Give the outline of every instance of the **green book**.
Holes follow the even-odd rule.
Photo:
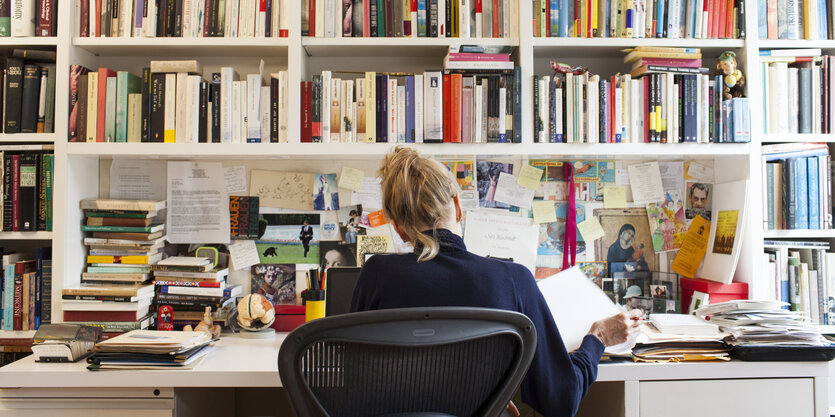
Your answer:
[[[124,226],[98,226],[82,225],[80,230],[90,232],[111,232],[134,233],[155,233],[164,229],[164,224],[159,224],[146,227]]]
[[[106,83],[105,102],[105,126],[104,124],[105,132],[105,142],[114,142],[115,140],[116,101],[117,83],[117,77],[107,77]]]
[[[377,27],[378,37],[386,37],[386,32],[385,5],[384,7],[385,1],[383,0],[377,0]]]
[[[120,71],[117,73],[116,104],[115,137],[115,142],[126,142],[127,138],[128,102],[129,94],[140,93],[141,85],[141,81],[139,77],[125,71]]]

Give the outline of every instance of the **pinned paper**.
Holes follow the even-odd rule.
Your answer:
[[[228,194],[240,193],[244,193],[247,191],[246,176],[246,171],[245,166],[224,167],[224,173],[226,185],[226,190]]]
[[[368,214],[369,225],[373,228],[381,226],[386,224],[387,222],[384,215],[382,210],[377,210],[379,211],[372,212]]]
[[[679,161],[671,161],[667,162],[659,162],[659,166],[662,182],[662,186],[665,191],[670,190],[681,190],[684,186],[684,179],[683,181],[684,174],[683,163]]]
[[[702,181],[707,182],[713,182],[714,178],[714,170],[711,168],[693,161],[684,163],[685,169],[685,179],[689,179]]]
[[[606,185],[603,190],[604,194],[604,208],[626,208],[626,187],[622,186],[610,185]]]
[[[314,181],[315,174],[259,170],[251,170],[250,186],[251,194],[260,197],[261,207],[271,207],[300,210],[311,210],[313,206],[313,195],[311,191]]]
[[[381,179],[377,177],[364,177],[362,180],[362,186],[360,191],[352,191],[351,196],[351,205],[362,205],[364,209],[367,208],[382,208],[382,200]]]
[[[538,200],[532,202],[532,208],[534,223],[548,223],[557,222],[555,206],[555,202],[551,200]]]
[[[519,175],[517,179],[517,184],[530,189],[535,190],[538,188],[544,170],[530,165],[522,165]]]
[[[530,209],[535,190],[528,188],[519,185],[515,176],[501,171],[499,176],[494,198],[495,201],[523,208]]]
[[[629,177],[628,170],[626,169],[616,169],[615,180],[615,184],[618,185],[629,185]]]
[[[349,167],[343,167],[339,178],[338,187],[355,191],[362,191],[364,171],[360,169],[357,169]]]
[[[232,270],[240,270],[248,268],[259,263],[259,258],[257,249],[254,241],[250,240],[240,240],[228,246],[231,258]]]
[[[681,247],[671,267],[672,270],[686,277],[693,278],[696,274],[705,254],[708,245],[708,241],[710,234],[710,222],[700,216],[696,216],[692,220]]]
[[[597,239],[601,238],[605,236],[605,232],[602,227],[597,218],[598,217],[590,217],[585,220],[577,224],[578,230],[583,238],[583,241],[588,243],[592,242]]]
[[[653,161],[645,163],[631,165],[628,167],[630,184],[632,189],[633,199],[636,204],[644,205],[649,203],[663,201],[665,197],[663,188],[661,175],[658,162]]]

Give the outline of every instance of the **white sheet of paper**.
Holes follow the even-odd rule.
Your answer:
[[[250,267],[259,263],[259,258],[257,249],[254,241],[250,240],[240,240],[228,245],[231,258],[232,270],[241,270]]]
[[[230,243],[230,234],[229,201],[225,185],[222,163],[189,161],[168,161],[167,218],[166,222],[167,240],[172,243]]]
[[[361,204],[363,206],[363,210],[370,211],[367,209],[382,209],[382,200],[381,179],[377,177],[363,177],[362,187],[360,191],[352,191],[351,196],[351,205]]]
[[[464,240],[468,250],[482,256],[491,256],[501,258],[512,258],[515,262],[525,266],[533,272],[535,271],[537,244],[540,225],[532,223],[530,218],[515,217],[491,214],[474,211],[467,214]]]
[[[538,281],[539,288],[542,293],[551,312],[564,343],[569,352],[576,350],[594,322],[611,316],[620,313],[621,309],[610,300],[608,296],[583,273],[579,267],[575,266],[549,277]],[[607,348],[605,352],[614,353],[629,352],[635,343],[634,339],[621,344]]]
[[[659,169],[661,176],[663,190],[684,190],[684,175],[683,162],[679,161],[670,161],[668,162],[659,162]]]
[[[113,159],[110,170],[110,199],[139,200],[162,200],[166,198],[166,161],[145,160]]]
[[[629,185],[629,177],[628,170],[626,169],[616,169],[615,182],[616,185]]]
[[[693,179],[706,182],[714,182],[714,169],[693,161],[688,164],[688,168],[686,174]]]
[[[246,171],[245,166],[234,166],[230,167],[225,167],[224,172],[226,187],[227,194],[246,193],[247,189],[246,176]]]
[[[516,177],[511,174],[501,172],[499,176],[495,193],[494,200],[500,202],[527,209],[531,208],[535,190],[519,185]]]
[[[664,201],[664,191],[658,162],[654,161],[645,163],[631,165],[628,167],[630,183],[634,202],[641,205],[656,202]]]

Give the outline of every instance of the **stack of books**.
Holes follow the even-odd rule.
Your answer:
[[[84,243],[89,249],[87,271],[83,272],[80,285],[63,289],[63,299],[64,321],[101,327],[105,337],[131,330],[147,328],[150,324],[151,306],[153,295],[153,286],[150,282],[150,266],[161,260],[165,237],[163,223],[155,223],[154,219],[161,210],[165,209],[165,201],[119,200],[82,200],[81,207],[85,212],[86,224],[81,226],[83,231],[91,232],[92,236],[84,237]]]
[[[52,284],[51,247],[36,248],[35,255],[19,253],[7,253],[2,256],[2,286],[1,290],[2,310],[2,330],[10,331],[15,330],[37,330],[41,323],[51,323],[51,292]]]
[[[634,65],[630,74],[614,75],[608,79],[576,68],[562,68],[562,64],[552,63],[556,70],[566,71],[564,75],[535,77],[533,105],[535,141],[545,143],[671,143],[750,142],[750,118],[747,98],[722,99],[722,76],[710,78],[708,68],[701,66],[702,54],[698,48],[636,47],[628,52],[623,61]]]
[[[96,344],[96,353],[87,359],[89,370],[120,369],[158,369],[191,368],[201,358],[209,352],[212,339],[209,333],[200,331],[192,332],[141,330],[135,330],[103,341]]]
[[[55,60],[56,53],[52,51],[46,51],[26,49],[14,49],[11,55],[5,58],[2,72],[4,93],[2,97],[3,122],[2,127],[3,133],[54,133],[56,71]]]
[[[707,305],[697,309],[695,313],[700,316],[709,316],[711,322],[732,335],[724,340],[733,346],[822,346],[830,344],[810,322],[808,317],[804,313],[784,310],[785,303],[777,301],[739,300]]]
[[[157,327],[160,328],[160,323],[172,325],[174,329],[179,329],[186,325],[194,326],[201,321],[207,308],[211,310],[216,324],[225,325],[228,314],[235,306],[235,297],[242,293],[242,287],[238,285],[227,285],[226,280],[228,269],[213,270],[212,262],[207,258],[174,256],[161,261],[152,267],[156,289],[156,298],[155,303],[158,307],[166,305],[171,307],[173,317],[158,317]]]
[[[233,67],[222,67],[219,72],[210,74],[210,81],[205,80],[202,65],[197,60],[151,61],[149,67],[143,68],[141,75],[101,68],[93,71],[79,65],[71,66],[69,138],[70,142],[113,142],[218,143],[287,142],[287,116],[286,71],[271,74],[267,86],[259,74],[250,74],[242,81]]]
[[[762,153],[764,161],[763,202],[765,209],[765,225],[769,230],[780,229],[832,229],[832,191],[828,147],[826,143],[790,143],[763,146]]]
[[[835,56],[821,54],[821,49],[781,49],[781,50],[760,50],[760,61],[763,80],[763,131],[768,134],[828,134],[833,132],[832,92],[835,87],[834,75],[835,65]]]

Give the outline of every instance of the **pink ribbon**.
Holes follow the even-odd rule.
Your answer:
[[[566,216],[563,251],[563,269],[567,269],[575,264],[576,256],[577,234],[576,209],[575,196],[575,187],[573,170],[573,166],[570,162],[564,163],[565,175],[568,182],[568,204]],[[569,258],[569,251],[570,253],[570,261]]]

